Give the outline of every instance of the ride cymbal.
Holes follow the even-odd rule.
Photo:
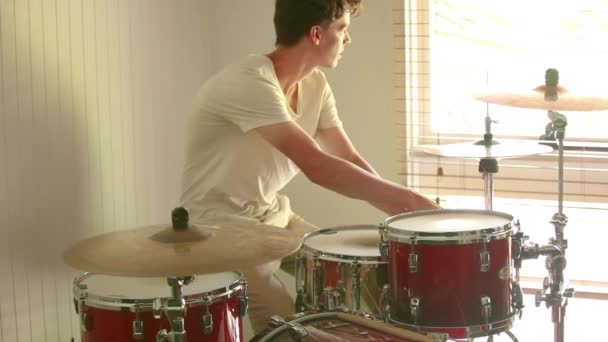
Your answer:
[[[597,96],[577,94],[569,92],[565,87],[558,86],[557,93],[557,97],[553,99],[546,99],[545,93],[546,87],[543,85],[524,92],[509,91],[499,92],[480,92],[473,95],[473,99],[488,103],[514,107],[562,111],[585,111],[608,110],[608,95],[604,96]]]
[[[499,141],[493,140],[490,145],[486,145],[482,139],[482,141],[458,143],[434,146],[430,146],[422,148],[424,152],[429,154],[446,157],[469,158],[473,158],[482,159],[487,158],[494,159],[513,158],[540,154],[553,151],[553,148],[549,146],[530,141],[507,141],[509,140]]]
[[[301,239],[287,230],[272,226],[257,224],[248,226],[238,225],[206,226],[187,225],[177,229],[174,225],[155,225],[127,230],[111,232],[80,241],[65,251],[64,260],[66,264],[82,271],[115,276],[138,277],[176,277],[238,270],[280,259],[297,251],[301,244]]]

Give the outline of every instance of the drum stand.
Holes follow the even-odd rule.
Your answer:
[[[172,330],[168,332],[166,329],[159,330],[156,336],[156,342],[163,342],[168,340],[170,342],[186,342],[186,334],[184,320],[186,312],[185,300],[183,297],[182,286],[188,284],[194,280],[194,276],[168,278],[168,283],[172,290],[172,296],[162,302],[160,299],[155,300],[153,304],[153,311],[155,319],[160,319],[163,312],[168,319]]]
[[[563,143],[567,121],[565,116],[550,109],[548,116],[551,121],[547,126],[548,136],[544,136],[545,140],[558,140],[558,213],[554,214],[550,222],[555,227],[555,238],[551,238],[548,245],[540,246],[538,244],[524,245],[524,241],[528,238],[520,232],[513,235],[513,244],[516,273],[516,278],[519,278],[519,269],[523,259],[535,259],[542,255],[546,256],[545,265],[549,273],[544,279],[542,291],[537,291],[535,298],[536,307],[540,306],[541,302],[545,302],[547,308],[552,307],[552,321],[554,325],[554,342],[564,342],[564,321],[566,308],[568,301],[574,294],[574,289],[565,287],[563,272],[566,266],[565,251],[567,247],[567,241],[564,237],[564,229],[567,223],[567,217],[563,212]]]

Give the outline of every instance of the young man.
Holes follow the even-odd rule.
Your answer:
[[[291,211],[289,199],[277,193],[300,171],[313,183],[351,198],[363,200],[390,215],[416,210],[437,208],[432,201],[400,185],[381,178],[352,145],[340,122],[332,92],[320,67],[334,68],[351,39],[348,32],[351,16],[356,16],[361,8],[361,0],[276,0],[275,11],[276,49],[268,54],[251,56],[226,68],[208,80],[196,96],[193,114],[189,122],[188,142],[183,180],[182,204],[190,210],[191,220],[198,223],[241,223],[255,228],[255,224],[265,224],[290,229],[300,236],[315,229]],[[274,275],[280,265],[279,261],[244,271],[248,286],[251,323],[256,334],[265,327],[271,315],[287,316],[293,313],[294,305],[286,290]]]

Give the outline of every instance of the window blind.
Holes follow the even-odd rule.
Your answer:
[[[395,0],[393,12],[394,44],[394,106],[400,133],[398,148],[402,157],[399,163],[403,183],[423,193],[441,198],[452,195],[465,196],[484,196],[484,185],[478,159],[443,157],[426,153],[423,147],[481,140],[486,116],[499,122],[491,124],[495,140],[508,143],[514,139],[537,142],[549,121],[546,110],[517,108],[483,103],[471,98],[475,87],[518,83],[522,85],[521,91],[544,82],[545,67],[559,66],[563,80],[592,91],[600,96],[608,96],[599,61],[608,59],[608,50],[602,42],[608,40],[608,9],[599,1],[584,1],[551,11],[539,5],[528,10],[525,16],[509,10],[515,4],[501,5],[499,1],[409,0]],[[562,112],[567,118],[564,160],[564,201],[603,209],[608,201],[608,136],[602,132],[608,124],[608,111],[594,112]],[[493,175],[494,197],[511,198],[556,201],[558,197],[558,160],[555,152],[498,160],[498,172]],[[536,34],[527,28],[545,25]]]

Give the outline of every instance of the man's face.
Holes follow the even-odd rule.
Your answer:
[[[321,26],[320,30],[319,51],[320,65],[326,67],[332,68],[336,67],[343,51],[345,46],[351,42],[348,32],[348,28],[350,24],[350,13],[346,11],[341,18],[335,20],[329,24]]]

